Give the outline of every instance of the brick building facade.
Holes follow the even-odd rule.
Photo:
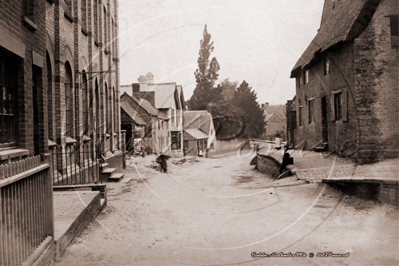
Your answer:
[[[48,151],[47,140],[47,127],[42,126],[47,120],[47,94],[45,88],[45,44],[46,34],[45,15],[46,1],[0,1],[0,8],[0,165],[23,157],[37,155]]]
[[[328,149],[346,156],[351,156],[356,158],[361,162],[373,161],[380,158],[397,157],[399,145],[398,124],[399,115],[398,70],[398,2],[394,0],[369,0],[365,1],[357,0],[349,1],[325,0],[321,25],[318,33],[296,64],[291,73],[291,77],[296,79],[296,135],[298,147],[310,149],[322,142],[328,143]]]
[[[23,156],[51,152],[56,153],[56,168],[63,174],[70,165],[81,166],[85,160],[93,160],[101,156],[107,159],[120,155],[122,149],[121,144],[119,96],[118,23],[117,0],[17,0],[17,1],[0,1],[1,25],[0,57],[3,63],[17,67],[14,75],[18,76],[17,85],[3,84],[2,87],[18,86],[14,100],[15,118],[11,123],[9,114],[1,114],[2,123],[8,123],[6,129],[0,132],[0,149],[17,150],[24,150]],[[68,161],[65,154],[69,152],[74,157]],[[8,140],[10,134],[15,139]],[[5,105],[10,106],[7,101]]]

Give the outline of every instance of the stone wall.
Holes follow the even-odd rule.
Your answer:
[[[359,150],[359,157],[362,162],[368,162],[383,158],[398,157],[399,141],[398,123],[399,117],[399,95],[398,86],[399,82],[398,67],[398,47],[392,45],[390,18],[389,16],[398,14],[398,4],[397,0],[382,0],[370,23],[360,36],[354,41],[355,53],[355,74],[356,101],[359,124],[358,140]]]

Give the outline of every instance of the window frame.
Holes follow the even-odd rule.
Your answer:
[[[326,55],[324,55],[323,58],[323,72],[324,76],[329,75],[331,70],[330,62],[330,58]]]
[[[303,126],[302,122],[303,110],[303,106],[299,106],[298,109],[298,121],[299,127],[302,127]]]
[[[82,87],[82,109],[83,135],[88,135],[89,133],[89,124],[88,113],[89,115],[88,108],[88,104],[89,100],[88,93],[88,87],[87,76],[84,70],[82,72],[82,83],[81,81]]]
[[[333,94],[334,102],[334,117],[335,121],[339,121],[342,120],[343,116],[342,112],[343,108],[342,99],[343,99],[342,94],[342,92],[337,92]]]
[[[311,124],[313,122],[315,122],[315,118],[314,116],[315,112],[314,107],[314,99],[309,99],[308,102],[308,123]]]
[[[82,27],[81,29],[83,34],[87,35],[87,28],[88,23],[87,20],[88,16],[87,7],[87,0],[81,0],[81,15]]]
[[[18,108],[16,108],[18,101],[18,77],[19,73],[18,64],[15,60],[14,56],[7,52],[3,52],[0,50],[0,121],[0,149],[10,147],[16,147],[18,143],[17,129],[18,121]],[[2,133],[6,130],[6,134]],[[5,127],[2,125],[8,125]],[[3,101],[7,101],[6,103]]]
[[[66,61],[64,66],[65,76],[64,80],[65,90],[65,107],[66,117],[65,122],[66,126],[65,131],[65,136],[68,137],[73,137],[73,125],[74,121],[73,112],[73,78],[71,65],[70,65],[69,61]],[[69,64],[70,74],[71,75],[67,75],[69,74],[68,68],[67,68]],[[67,78],[70,77],[70,79]]]

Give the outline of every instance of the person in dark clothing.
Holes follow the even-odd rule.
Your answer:
[[[280,168],[280,174],[282,174],[284,172],[287,165],[290,164],[290,154],[286,151],[288,151],[288,146],[284,146],[284,150],[283,161]]]
[[[160,164],[162,171],[166,173],[167,171],[167,163],[166,161],[169,157],[166,155],[160,154],[156,160],[156,162]]]

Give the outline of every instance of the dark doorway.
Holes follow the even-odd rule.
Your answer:
[[[328,142],[328,132],[327,107],[327,101],[326,96],[325,96],[321,98],[321,102],[322,120],[322,136],[323,142]]]
[[[32,90],[33,100],[33,121],[34,143],[34,154],[39,156],[40,152],[40,148],[39,141],[40,143],[39,122],[39,105],[38,107],[39,100],[38,95],[38,91],[41,87],[41,69],[34,66],[33,67],[33,78],[32,76],[33,82]]]

